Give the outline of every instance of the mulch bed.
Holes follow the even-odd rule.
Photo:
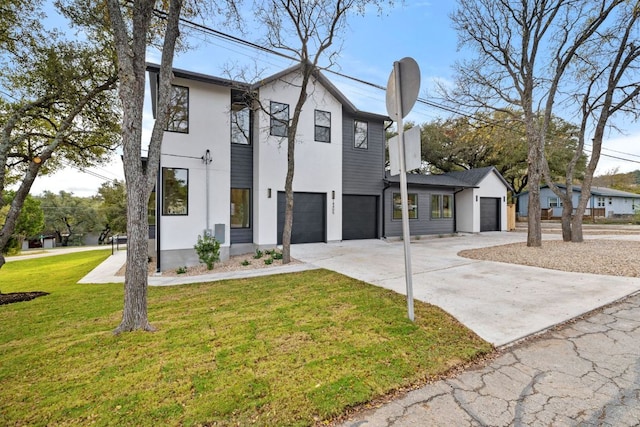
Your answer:
[[[25,292],[5,293],[7,294],[0,293],[0,305],[8,304],[17,302],[28,301],[36,298],[41,296],[48,295],[48,292],[36,291],[31,292]]]

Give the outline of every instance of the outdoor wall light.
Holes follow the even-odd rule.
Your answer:
[[[502,199],[503,199],[503,202],[507,201],[506,200],[506,198],[504,195]]]
[[[336,191],[332,190],[332,199],[335,200],[335,192]]]
[[[478,202],[478,195],[475,196],[475,201]]]
[[[272,189],[270,188],[267,189],[267,194],[268,198],[271,198],[272,196]]]

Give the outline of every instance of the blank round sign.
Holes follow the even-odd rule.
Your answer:
[[[406,57],[398,61],[399,67],[395,68],[395,64],[388,81],[386,93],[386,103],[387,111],[391,119],[395,121],[405,117],[411,110],[415,104],[419,93],[420,85],[420,71],[417,63],[412,57]],[[399,91],[401,102],[401,111],[398,112],[396,86],[396,69],[399,69],[399,78],[400,86]]]

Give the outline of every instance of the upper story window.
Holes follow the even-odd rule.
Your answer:
[[[363,121],[355,120],[354,123],[354,148],[363,149],[368,149],[368,123]]]
[[[433,194],[431,197],[431,218],[434,219],[448,218],[452,218],[453,210],[453,195]]]
[[[176,168],[162,168],[162,211],[163,215],[188,215],[188,169]]]
[[[330,143],[331,141],[331,113],[326,111],[315,110],[315,120],[314,137],[315,141]]]
[[[418,195],[415,193],[408,193],[408,219],[418,219]],[[393,211],[392,218],[395,220],[402,219],[402,204],[401,193],[393,193]]]
[[[233,104],[231,112],[231,142],[237,144],[250,145],[250,116],[251,118],[250,109],[245,104],[244,106]]]
[[[188,133],[189,131],[189,88],[182,86],[172,85],[171,92],[171,96],[169,104],[169,118],[166,130],[171,132]]]
[[[288,135],[289,121],[289,105],[287,104],[271,101],[270,106],[270,134],[274,136],[285,137]]]

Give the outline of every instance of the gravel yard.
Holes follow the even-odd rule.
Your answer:
[[[527,247],[525,243],[520,243],[477,249],[460,251],[458,255],[467,258],[524,265],[571,272],[589,273],[618,276],[640,277],[640,241],[612,240],[591,239],[580,243],[571,243],[555,240],[544,240],[541,247]]]

